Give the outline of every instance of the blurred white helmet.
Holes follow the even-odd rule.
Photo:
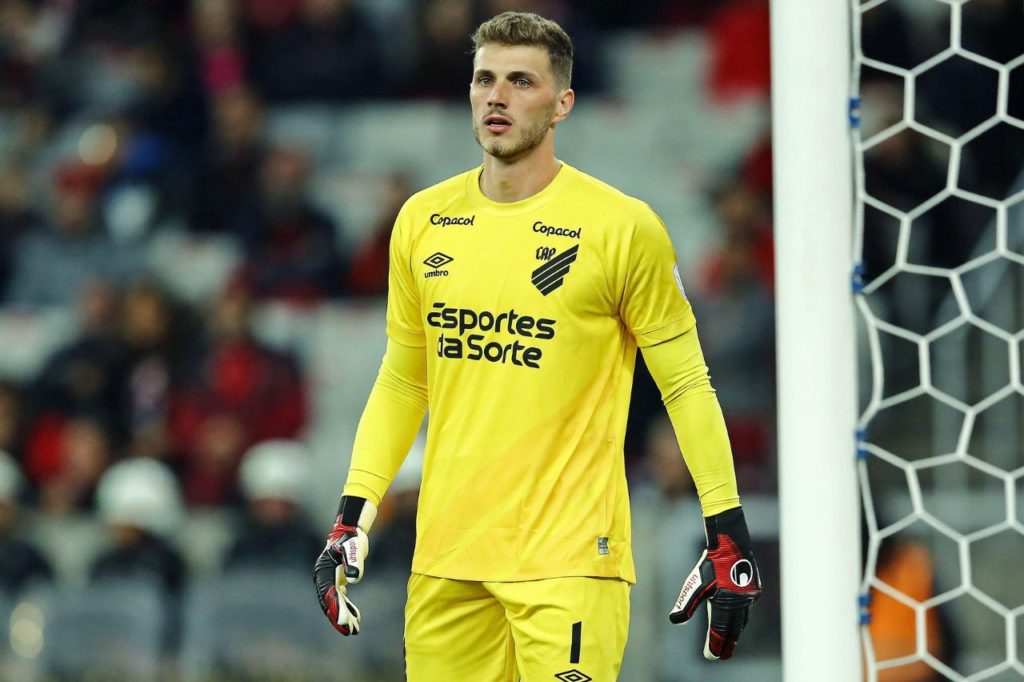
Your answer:
[[[122,461],[109,468],[100,479],[96,494],[99,516],[105,523],[141,528],[155,535],[166,536],[173,532],[184,516],[184,507],[179,485],[174,475],[166,465],[154,459],[141,458]]]
[[[20,491],[22,483],[22,477],[18,467],[13,458],[6,452],[0,449],[0,502],[16,503],[18,494]]]
[[[291,440],[278,439],[265,441],[257,444],[248,450],[243,457],[240,472],[241,487],[244,494],[249,501],[270,498],[287,500],[300,506],[309,492],[311,468],[310,454],[306,446],[300,442]]]

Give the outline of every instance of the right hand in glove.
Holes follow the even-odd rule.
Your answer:
[[[360,629],[360,611],[347,596],[347,585],[357,583],[362,579],[364,571],[363,563],[368,553],[368,532],[376,516],[376,506],[364,498],[352,496],[343,496],[339,505],[338,515],[326,542],[326,546],[315,562],[313,576],[321,608],[336,630],[345,636],[358,634]]]

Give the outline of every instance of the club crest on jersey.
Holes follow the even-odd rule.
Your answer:
[[[550,260],[534,270],[532,274],[531,281],[541,294],[545,296],[557,289],[563,284],[572,263],[576,260],[580,245],[576,245],[554,256]]]

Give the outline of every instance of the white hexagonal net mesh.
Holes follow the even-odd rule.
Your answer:
[[[863,338],[862,397],[858,439],[858,465],[865,512],[865,569],[862,593],[863,641],[869,680],[1024,680],[1024,387],[1021,375],[1024,302],[1024,4],[1018,0],[853,0],[853,91],[851,114],[856,163],[856,225],[854,289]]]

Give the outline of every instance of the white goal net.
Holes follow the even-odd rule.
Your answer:
[[[1024,4],[1019,0],[852,0],[853,66],[851,117],[856,164],[855,267],[853,282],[862,335],[861,401],[857,453],[865,520],[862,637],[868,680],[1024,680],[1024,386],[1021,373],[1024,318]]]

